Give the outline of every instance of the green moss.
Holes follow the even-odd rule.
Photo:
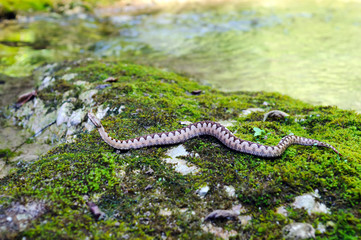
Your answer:
[[[212,235],[201,230],[202,219],[214,209],[228,209],[239,202],[246,206],[253,219],[251,225],[244,227],[236,221],[222,221],[215,224],[229,230],[235,230],[244,236],[260,239],[280,238],[283,226],[293,221],[314,223],[332,221],[337,225],[325,234],[318,233],[317,238],[349,238],[360,235],[361,229],[359,209],[361,205],[361,156],[358,145],[361,139],[361,117],[356,112],[341,110],[334,107],[313,106],[279,94],[259,92],[224,93],[196,83],[173,73],[127,63],[92,62],[73,67],[70,72],[77,73],[79,79],[87,79],[93,89],[109,77],[115,77],[119,80],[110,87],[99,91],[94,98],[97,104],[105,104],[113,109],[126,106],[120,114],[107,117],[102,121],[110,136],[121,139],[131,138],[151,133],[174,130],[181,127],[180,121],[222,120],[229,119],[236,120],[237,124],[228,128],[241,138],[273,146],[285,135],[291,134],[317,139],[334,145],[344,156],[339,158],[332,150],[314,147],[292,146],[280,158],[266,159],[236,152],[225,147],[212,137],[195,138],[184,143],[187,151],[199,154],[183,157],[200,169],[198,174],[184,176],[174,171],[171,166],[162,161],[169,146],[152,147],[125,152],[118,154],[102,140],[96,131],[79,135],[76,142],[61,145],[53,149],[36,162],[15,172],[1,181],[1,192],[15,201],[27,201],[23,199],[47,199],[49,211],[23,232],[18,233],[17,237],[27,236],[33,238],[81,238],[88,237],[114,239],[127,235],[131,238],[158,238],[165,235],[170,238],[211,239]],[[331,210],[331,214],[310,216],[303,211],[291,209],[289,219],[273,212],[276,207],[292,202],[297,195],[319,189],[323,201]],[[263,113],[255,113],[241,117],[241,111],[251,107],[262,108],[266,111],[278,109],[289,113],[290,117],[280,121],[263,121]],[[73,90],[74,97],[82,92],[70,82],[58,82],[48,96],[45,90],[40,96],[50,104],[56,104],[58,95],[65,90]],[[97,221],[92,217],[85,203],[87,198],[96,203],[107,215],[109,219]],[[194,192],[205,183],[211,188],[204,200],[198,197]],[[227,185],[235,186],[237,199],[229,198],[223,189]],[[173,212],[170,216],[163,216],[158,213],[166,207]],[[201,95],[191,95],[193,90],[203,90]],[[148,169],[155,171],[149,175]]]
[[[7,148],[3,149],[0,149],[0,159],[5,161],[6,162],[7,162],[12,158],[18,155],[17,153],[12,151],[11,149]]]

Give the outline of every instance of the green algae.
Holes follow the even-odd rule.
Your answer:
[[[341,110],[335,107],[313,106],[280,94],[259,92],[247,92],[225,93],[198,84],[174,73],[128,63],[88,62],[55,73],[59,80],[64,73],[77,73],[77,79],[87,80],[94,89],[110,76],[119,79],[109,87],[101,90],[94,97],[95,103],[113,107],[126,106],[117,116],[109,116],[102,121],[110,136],[120,139],[125,139],[156,132],[169,131],[182,127],[180,121],[222,120],[229,119],[236,120],[237,124],[228,128],[239,137],[268,145],[276,145],[283,136],[290,134],[317,139],[334,145],[344,156],[338,156],[332,150],[314,147],[292,146],[280,158],[266,159],[236,152],[225,147],[212,137],[203,137],[192,139],[184,143],[187,150],[199,155],[183,157],[201,170],[198,174],[184,176],[172,170],[172,166],[163,162],[168,146],[146,148],[117,153],[101,140],[97,131],[78,133],[76,142],[62,144],[50,151],[31,165],[20,167],[10,175],[0,181],[1,191],[0,205],[9,206],[9,200],[24,202],[34,199],[45,199],[48,211],[23,231],[9,236],[18,238],[25,237],[45,239],[50,237],[78,239],[88,236],[97,239],[117,239],[123,236],[142,239],[166,237],[173,238],[212,239],[216,237],[201,230],[204,217],[215,209],[229,209],[238,202],[244,205],[253,219],[250,225],[244,226],[235,221],[221,221],[214,223],[228,230],[236,230],[239,234],[238,238],[269,239],[282,237],[282,227],[293,221],[311,223],[316,228],[318,223],[334,222],[326,233],[317,233],[318,239],[334,239],[360,237],[361,233],[360,207],[361,203],[361,154],[358,147],[361,139],[361,117],[356,112]],[[290,210],[289,218],[275,213],[275,208],[284,204],[290,204],[297,195],[319,189],[322,200],[331,210],[331,214],[314,214],[310,216],[303,210]],[[61,104],[59,96],[65,91],[76,90],[75,79],[68,81],[57,81],[55,85],[39,92],[39,96],[55,108]],[[263,113],[256,112],[245,116],[240,114],[243,109],[260,107],[266,111],[278,109],[291,115],[280,121],[263,121]],[[95,221],[85,203],[89,200],[95,202],[109,218]],[[199,198],[194,192],[206,183],[211,189],[204,199]],[[233,185],[236,190],[236,200],[226,195],[222,187]],[[171,209],[170,216],[160,214],[160,209]],[[201,95],[192,95],[194,90],[202,90]],[[77,89],[71,97],[75,97],[81,91]],[[255,134],[255,127],[263,134]]]

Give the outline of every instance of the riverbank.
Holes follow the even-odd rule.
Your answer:
[[[225,93],[170,72],[124,62],[100,62],[89,59],[59,64],[50,64],[38,69],[34,76],[38,87],[37,96],[20,107],[17,111],[10,109],[3,113],[2,123],[9,121],[25,127],[34,134],[54,121],[36,140],[42,142],[60,144],[38,159],[27,162],[19,158],[15,163],[10,156],[4,164],[15,169],[1,181],[0,216],[0,232],[8,238],[115,238],[201,238],[278,238],[289,236],[296,223],[303,227],[306,236],[315,236],[319,239],[337,238],[342,239],[360,236],[361,176],[361,154],[359,150],[361,117],[354,112],[326,106],[314,106],[279,94],[259,92],[247,92]],[[314,147],[292,146],[280,158],[266,159],[232,151],[210,137],[195,138],[179,145],[152,147],[118,153],[104,143],[85,115],[91,109],[100,119],[112,138],[126,139],[152,133],[175,130],[190,122],[209,120],[221,122],[240,138],[268,145],[276,145],[281,138],[289,134],[316,139],[334,145],[344,156],[339,158],[332,150]],[[289,116],[263,121],[265,113],[273,110],[285,111]],[[306,205],[297,205],[301,198],[312,201]],[[216,210],[227,210],[215,213],[208,215]]]

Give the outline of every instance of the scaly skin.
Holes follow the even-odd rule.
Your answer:
[[[240,139],[235,136],[225,127],[218,123],[210,121],[203,121],[195,123],[181,129],[170,132],[157,133],[126,140],[120,140],[114,139],[108,135],[100,121],[95,115],[89,112],[88,117],[97,128],[103,140],[109,145],[116,149],[124,150],[135,149],[151,146],[160,145],[175,144],[180,143],[197,136],[204,135],[210,135],[215,137],[228,147],[236,151],[262,157],[280,157],[286,149],[291,145],[296,144],[300,145],[324,147],[330,148],[338,154],[341,155],[334,147],[326,143],[317,140],[291,135],[286,136],[275,146],[268,146]]]

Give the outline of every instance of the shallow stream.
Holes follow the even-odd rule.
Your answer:
[[[361,113],[361,1],[288,1],[276,0],[264,4],[257,1],[245,1],[212,6],[188,6],[183,9],[167,10],[144,14],[112,14],[102,12],[95,16],[80,14],[64,17],[54,15],[23,17],[15,22],[0,22],[0,73],[12,76],[24,76],[30,74],[31,70],[45,62],[76,59],[80,57],[107,58],[114,60],[125,60],[169,69],[184,74],[204,83],[226,91],[246,90],[279,92],[314,104],[335,105],[345,109],[353,109]],[[7,88],[11,88],[11,82],[0,85],[1,94],[8,92]]]

